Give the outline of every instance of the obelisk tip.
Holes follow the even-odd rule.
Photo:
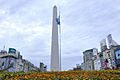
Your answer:
[[[54,8],[57,8],[56,4],[55,6],[54,4]]]

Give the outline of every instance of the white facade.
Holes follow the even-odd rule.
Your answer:
[[[103,60],[108,59],[108,61],[107,66],[111,68],[112,70],[112,64],[110,63],[112,63],[110,59],[111,59],[112,55],[111,56],[111,51],[109,49],[103,52],[103,57],[105,59]]]
[[[101,68],[101,64],[100,59],[97,59],[97,57],[94,61],[94,70],[100,70]]]

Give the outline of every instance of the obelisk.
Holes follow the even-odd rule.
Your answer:
[[[52,29],[52,39],[51,52],[51,71],[60,71],[60,67],[59,56],[59,50],[58,37],[58,26],[56,21],[57,15],[57,8],[55,5],[53,8],[53,16]]]

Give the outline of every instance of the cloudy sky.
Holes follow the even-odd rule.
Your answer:
[[[120,34],[119,36],[120,28],[120,0],[0,0],[0,50],[2,50],[4,45],[6,46],[6,49],[8,52],[8,48],[12,47],[15,48],[20,51],[23,56],[23,58],[33,63],[34,65],[39,67],[39,62],[43,62],[48,66],[48,70],[50,70],[51,39],[52,25],[52,15],[53,6],[57,4],[58,11],[59,9],[61,13],[61,17],[62,41],[62,70],[67,70],[71,69],[77,65],[75,64],[81,64],[83,61],[83,51],[87,49],[96,48],[98,48],[100,52],[100,41],[105,38],[106,38],[109,33],[111,33],[114,40],[118,43],[120,43]]]

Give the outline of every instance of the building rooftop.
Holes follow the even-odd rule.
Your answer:
[[[93,49],[88,49],[90,50],[83,51],[86,52],[93,52]]]

